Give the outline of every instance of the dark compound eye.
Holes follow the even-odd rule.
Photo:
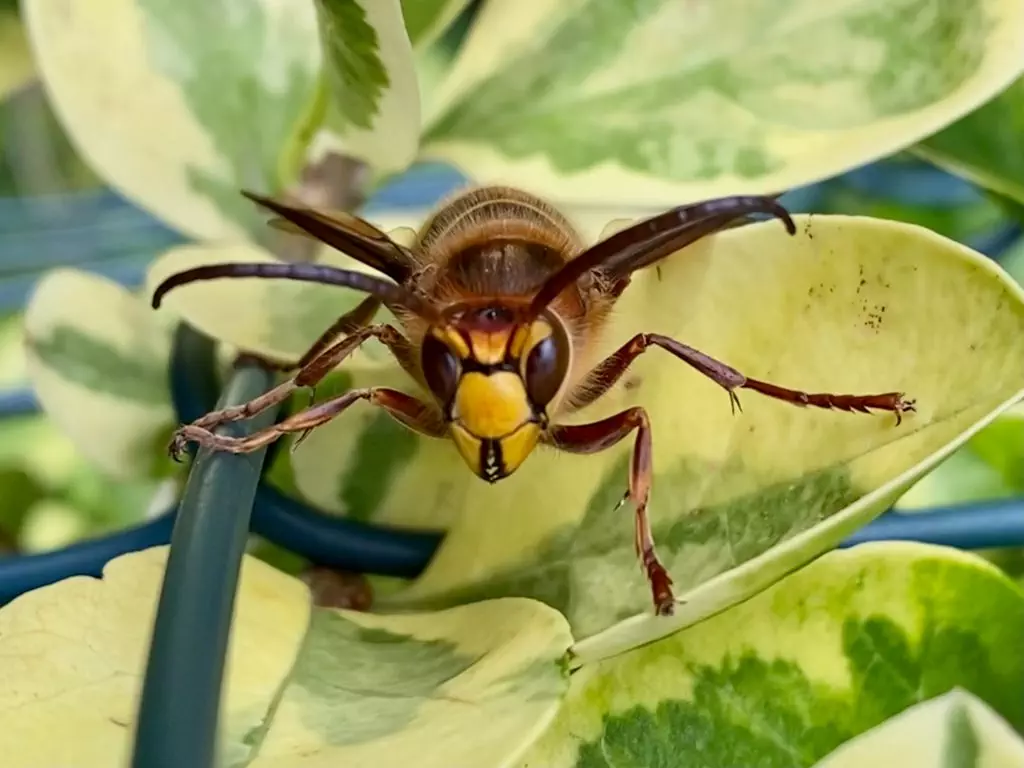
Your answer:
[[[459,372],[459,364],[456,357],[446,344],[429,333],[424,339],[421,354],[421,363],[425,380],[432,393],[443,403],[448,404],[454,396],[458,382]]]
[[[524,369],[524,377],[528,396],[533,404],[539,407],[544,407],[555,397],[567,373],[570,352],[567,337],[556,328],[553,333],[540,341],[530,350],[526,358]]]

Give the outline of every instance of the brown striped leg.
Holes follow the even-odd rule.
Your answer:
[[[906,400],[901,392],[862,395],[819,393],[806,393],[747,377],[737,370],[689,346],[668,337],[657,334],[638,334],[594,368],[578,387],[572,399],[579,408],[595,400],[609,390],[637,357],[652,346],[660,347],[690,365],[726,390],[734,411],[739,407],[738,389],[749,389],[770,397],[797,405],[866,413],[872,410],[883,410],[895,413],[897,426],[901,423],[903,413],[915,411],[915,400]]]
[[[235,453],[248,453],[259,449],[290,433],[307,431],[330,421],[356,402],[364,400],[375,406],[382,408],[398,421],[413,431],[432,437],[443,437],[446,433],[445,425],[439,414],[432,408],[414,397],[392,389],[380,387],[352,390],[322,403],[294,414],[279,423],[244,437],[234,437],[217,434],[194,423],[183,427],[177,432],[183,442],[192,441],[214,450]]]
[[[631,464],[628,489],[619,506],[631,500],[635,507],[635,548],[651,587],[656,615],[669,615],[673,613],[675,600],[671,587],[672,581],[657,555],[647,511],[652,480],[652,440],[649,420],[643,407],[633,407],[600,421],[579,425],[555,425],[544,438],[546,442],[563,451],[580,454],[588,454],[602,451],[618,443],[635,429],[636,435]]]
[[[169,451],[174,460],[179,460],[187,441],[185,433],[190,427],[209,432],[224,424],[253,417],[271,407],[281,403],[297,390],[303,387],[314,387],[332,370],[369,338],[377,338],[398,356],[406,353],[409,347],[407,340],[390,325],[374,325],[361,328],[332,345],[310,361],[290,379],[282,383],[265,393],[243,404],[214,411],[177,430],[172,438]]]

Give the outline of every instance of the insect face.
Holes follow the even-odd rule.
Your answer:
[[[476,475],[492,483],[509,475],[519,467],[536,445],[548,423],[548,411],[561,393],[568,373],[571,351],[568,334],[560,321],[550,313],[527,324],[518,323],[512,310],[495,305],[459,312],[448,325],[431,327],[422,344],[421,363],[426,383],[443,408],[452,438],[460,454]]]

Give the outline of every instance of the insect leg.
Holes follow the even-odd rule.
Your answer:
[[[214,450],[235,453],[247,453],[260,449],[288,433],[304,432],[330,421],[356,402],[364,400],[375,406],[382,408],[398,421],[410,429],[426,436],[441,437],[446,434],[445,426],[439,414],[430,407],[413,396],[389,388],[378,387],[351,390],[327,401],[294,414],[278,423],[245,437],[234,437],[217,434],[206,428],[195,424],[186,425],[176,433],[182,444],[191,441]]]
[[[313,344],[300,358],[294,368],[303,368],[322,355],[339,336],[352,334],[370,323],[381,305],[380,300],[373,296],[369,296],[348,312],[339,317]]]
[[[193,422],[190,426],[209,432],[224,424],[252,417],[285,400],[294,392],[303,387],[312,387],[319,383],[324,377],[369,338],[376,337],[399,357],[407,352],[408,342],[396,329],[387,325],[363,326],[329,347],[307,363],[293,377],[254,399],[240,405],[211,412]],[[173,436],[170,448],[171,457],[179,458],[185,446],[184,432],[188,427],[181,427]]]
[[[369,296],[348,312],[339,317],[328,329],[323,332],[297,362],[287,362],[282,360],[269,358],[259,354],[243,352],[240,356],[258,361],[261,365],[274,371],[289,372],[303,367],[324,352],[334,340],[340,336],[352,333],[369,323],[381,306],[380,300],[373,296]]]
[[[853,394],[809,393],[787,388],[752,378],[696,349],[668,337],[657,334],[638,334],[599,364],[589,373],[574,393],[573,401],[578,408],[592,402],[609,390],[638,356],[652,346],[660,347],[709,378],[727,391],[734,410],[739,407],[738,389],[750,389],[763,395],[797,405],[866,413],[876,409],[896,413],[897,425],[901,423],[903,413],[915,411],[915,401],[906,399],[902,392],[857,395]]]
[[[563,451],[580,454],[596,453],[615,445],[635,430],[636,434],[631,463],[628,489],[619,506],[631,500],[635,508],[635,548],[651,587],[656,613],[660,615],[672,615],[675,600],[671,587],[672,581],[657,555],[647,511],[652,479],[652,441],[650,424],[645,410],[640,407],[633,407],[600,421],[587,424],[553,426],[545,436],[544,441]]]

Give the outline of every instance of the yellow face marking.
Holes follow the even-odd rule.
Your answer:
[[[522,358],[526,350],[530,349],[543,339],[551,335],[553,331],[549,324],[545,320],[537,319],[527,328],[519,327],[510,342],[510,355],[517,360]]]
[[[473,357],[480,363],[493,365],[501,363],[505,357],[505,351],[508,338],[508,333],[504,330],[494,333],[472,330],[469,334]]]
[[[453,329],[445,329],[436,331],[435,335],[441,340],[448,343],[457,356],[464,359],[470,356],[471,350],[461,335]]]
[[[499,438],[509,434],[531,419],[533,415],[522,380],[516,374],[506,371],[489,374],[474,371],[464,374],[461,378],[456,392],[453,418],[473,435],[480,438]]]
[[[450,433],[459,453],[474,474],[491,483],[495,482],[513,473],[522,464],[538,443],[541,432],[540,426],[532,422],[524,424],[514,432],[498,440],[482,440],[477,438],[457,423],[452,424]]]
[[[450,433],[457,450],[474,474],[480,475],[480,451],[481,441],[472,435],[459,425],[452,423]]]
[[[503,476],[511,474],[519,467],[536,446],[541,434],[541,429],[539,425],[533,422],[524,424],[514,432],[499,440],[501,451]]]

